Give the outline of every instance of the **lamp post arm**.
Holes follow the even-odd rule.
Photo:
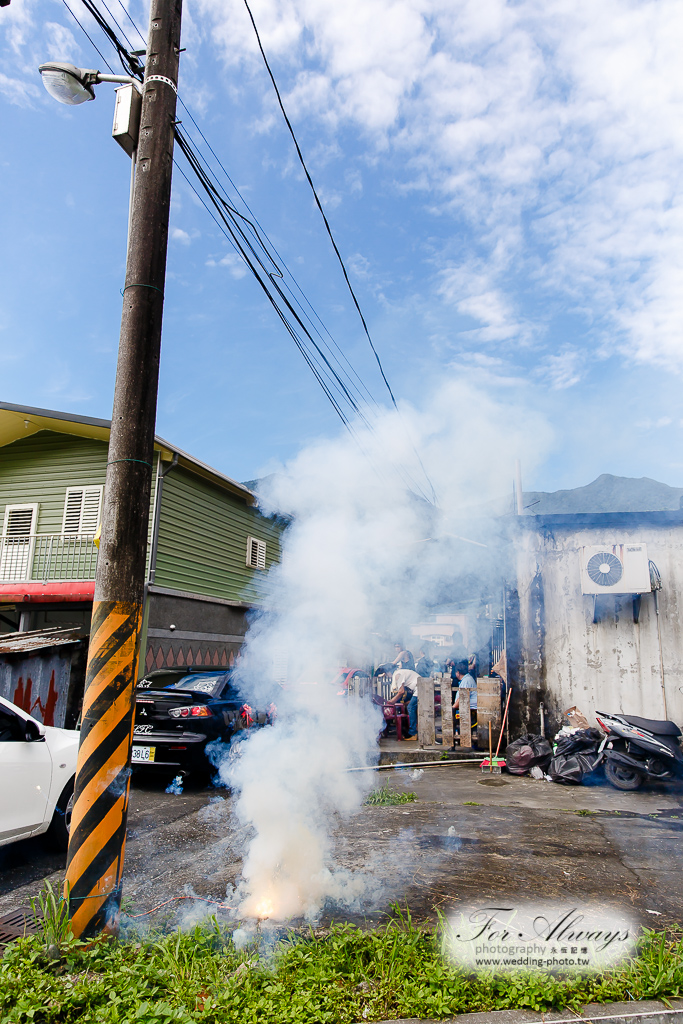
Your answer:
[[[97,84],[103,82],[122,84],[131,84],[135,86],[138,92],[142,93],[142,85],[139,80],[130,76],[106,74],[97,72],[93,84]]]

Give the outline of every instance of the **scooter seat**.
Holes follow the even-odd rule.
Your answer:
[[[644,729],[656,735],[678,737],[681,735],[681,730],[674,722],[666,721],[650,720],[634,716],[621,715],[620,717],[624,719],[629,724],[641,729]]]

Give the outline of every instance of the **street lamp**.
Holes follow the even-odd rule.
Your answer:
[[[109,75],[103,74],[96,70],[83,69],[66,62],[47,62],[38,67],[44,86],[50,95],[58,101],[68,105],[77,105],[96,98],[92,87],[102,82],[107,82],[138,85],[137,81],[129,76]]]
[[[105,74],[93,69],[83,69],[66,62],[48,62],[38,66],[45,89],[53,98],[66,105],[77,105],[95,99],[94,86],[104,82],[114,83],[120,86],[116,91],[116,101],[112,136],[133,159],[134,166],[139,129],[139,124],[142,101],[142,91],[140,83],[130,76]]]

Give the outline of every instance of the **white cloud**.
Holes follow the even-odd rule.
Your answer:
[[[331,129],[352,122],[378,152],[389,147],[402,183],[423,188],[433,207],[450,208],[473,232],[460,261],[470,282],[456,297],[459,310],[481,321],[484,338],[509,341],[524,321],[509,269],[533,278],[539,297],[567,302],[601,325],[603,348],[624,350],[632,359],[682,367],[683,217],[679,181],[683,142],[683,78],[680,55],[683,44],[683,8],[674,0],[520,0],[348,0],[253,0],[254,13],[295,122],[315,120]],[[199,10],[211,20],[213,36],[228,63],[244,62],[255,70],[257,58],[253,31],[238,0],[199,0]],[[477,280],[482,261],[491,284],[484,289]],[[455,294],[441,281],[441,296],[453,303]],[[556,365],[557,379],[574,379]]]
[[[30,106],[39,95],[39,90],[34,84],[18,78],[12,78],[0,72],[0,93],[11,103],[18,106]]]
[[[191,241],[190,234],[181,228],[175,227],[171,229],[170,235],[172,240],[177,241],[184,245],[189,245]]]
[[[583,354],[572,347],[566,346],[556,354],[549,355],[542,359],[538,367],[537,376],[548,383],[553,390],[563,390],[579,383],[581,379],[584,360]]]
[[[670,417],[664,416],[657,419],[653,419],[648,417],[638,421],[637,420],[635,425],[640,429],[650,430],[655,429],[661,429],[671,425],[673,421]]]
[[[227,267],[232,277],[236,280],[243,278],[247,273],[247,268],[242,258],[235,253],[229,253],[220,259],[209,258],[205,265],[213,267],[218,266]]]

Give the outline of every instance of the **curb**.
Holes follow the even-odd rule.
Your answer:
[[[587,1024],[683,1024],[683,1000],[674,1000],[668,1005],[658,1000],[646,1000],[607,1004],[590,1004],[584,1007],[580,1013],[570,1010],[543,1012],[519,1010],[486,1011],[460,1015],[438,1021],[432,1019],[406,1018],[375,1022],[373,1024],[576,1024],[579,1020]]]

